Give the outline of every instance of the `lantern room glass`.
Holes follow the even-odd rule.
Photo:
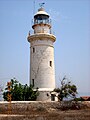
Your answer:
[[[34,17],[34,24],[49,24],[49,16],[45,15],[38,15]]]

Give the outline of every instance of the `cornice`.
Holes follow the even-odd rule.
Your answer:
[[[55,42],[56,41],[56,37],[52,34],[45,34],[47,33],[44,34],[41,33],[37,34],[29,35],[27,38],[28,42],[30,42],[36,40],[42,40],[45,39],[43,40],[47,39],[52,40],[50,41]]]

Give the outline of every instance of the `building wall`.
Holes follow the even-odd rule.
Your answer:
[[[49,26],[46,24],[38,24],[40,25],[37,24],[34,28],[34,33],[49,33],[50,31],[50,26]]]
[[[34,88],[38,87],[39,88],[55,88],[55,78],[54,63],[54,51],[53,42],[49,39],[40,40],[39,38],[36,40],[31,41],[30,54],[31,55],[30,58],[30,72],[31,70],[30,81],[31,79],[30,83],[33,84],[32,81],[34,78]],[[51,62],[51,67],[50,64],[50,60]]]

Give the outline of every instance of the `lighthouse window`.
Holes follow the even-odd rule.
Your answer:
[[[50,67],[52,67],[52,61],[50,61]]]
[[[35,48],[33,46],[33,53],[35,53]]]
[[[34,88],[34,79],[32,79],[32,85]]]

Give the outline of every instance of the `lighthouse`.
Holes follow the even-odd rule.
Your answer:
[[[39,94],[38,98],[37,96],[37,101],[49,101],[53,100],[51,93],[54,90],[55,86],[55,73],[54,56],[54,45],[53,45],[56,39],[56,38],[52,33],[52,29],[51,31],[52,26],[51,24],[50,15],[46,12],[42,6],[38,9],[38,10],[36,14],[34,15],[32,29],[33,27],[33,34],[29,33],[27,39],[30,44],[30,85],[32,85],[34,89],[38,88]]]

